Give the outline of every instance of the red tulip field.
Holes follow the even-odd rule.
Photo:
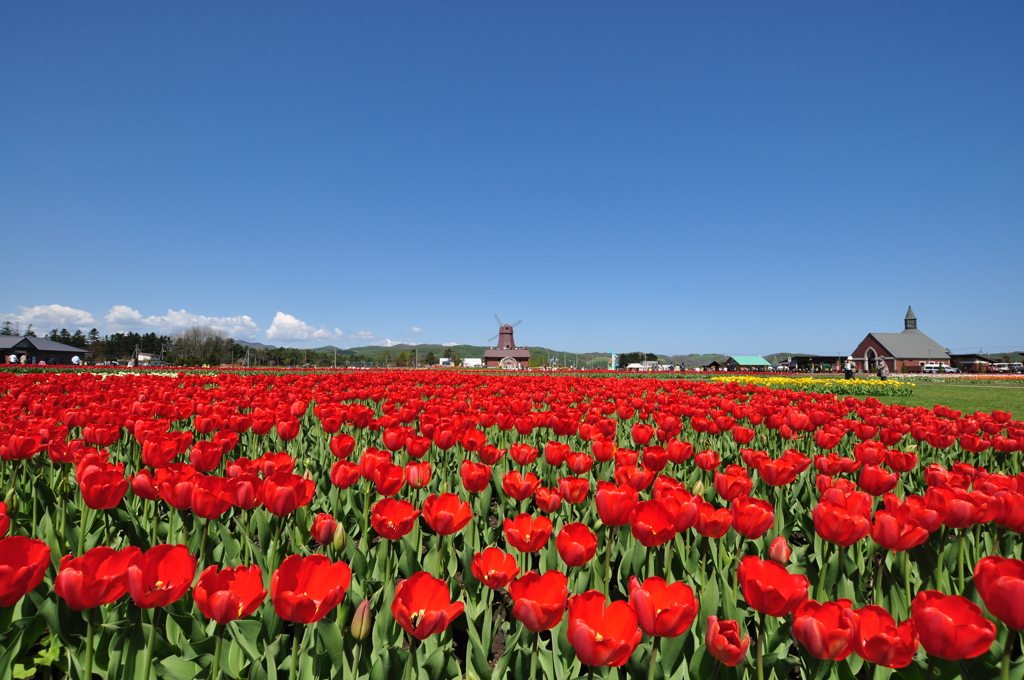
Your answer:
[[[1024,424],[1007,412],[978,413],[886,405],[876,399],[672,378],[400,370],[371,371],[97,374],[86,373],[0,374],[0,679],[211,680],[511,678],[820,679],[1024,678],[1024,565],[1020,532],[1024,531]]]

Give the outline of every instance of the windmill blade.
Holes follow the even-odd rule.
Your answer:
[[[495,335],[490,338],[489,338],[487,342],[489,342],[493,341],[499,337],[499,335]]]
[[[498,315],[495,312],[494,316],[499,326],[503,325]]]
[[[522,319],[519,320],[514,323],[510,325],[513,327],[517,326],[522,323]]]

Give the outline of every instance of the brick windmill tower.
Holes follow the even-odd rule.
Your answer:
[[[527,368],[532,355],[526,347],[516,347],[513,328],[523,322],[520,320],[512,324],[503,324],[496,313],[494,316],[499,325],[498,334],[490,338],[489,342],[498,339],[497,344],[484,352],[483,358],[487,367],[514,370]]]

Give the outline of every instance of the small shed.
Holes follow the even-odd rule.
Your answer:
[[[725,363],[726,369],[730,371],[749,371],[762,372],[771,370],[771,363],[759,355],[757,356],[738,355],[728,357]]]
[[[989,368],[995,361],[989,357],[981,354],[950,354],[950,361],[952,366],[958,368],[961,372],[968,373],[987,373]]]
[[[0,354],[5,364],[9,364],[12,356],[16,357],[16,362],[20,364],[23,356],[25,364],[38,364],[42,362],[51,365],[73,365],[72,359],[76,356],[82,359],[92,354],[86,350],[50,340],[46,338],[18,336],[0,336]]]

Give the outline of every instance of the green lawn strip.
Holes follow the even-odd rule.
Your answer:
[[[978,385],[958,385],[917,383],[912,396],[876,397],[884,403],[911,406],[922,406],[930,408],[940,404],[969,414],[978,411],[989,412],[996,410],[1013,412],[1016,418],[1024,417],[1024,388],[1018,387]]]

